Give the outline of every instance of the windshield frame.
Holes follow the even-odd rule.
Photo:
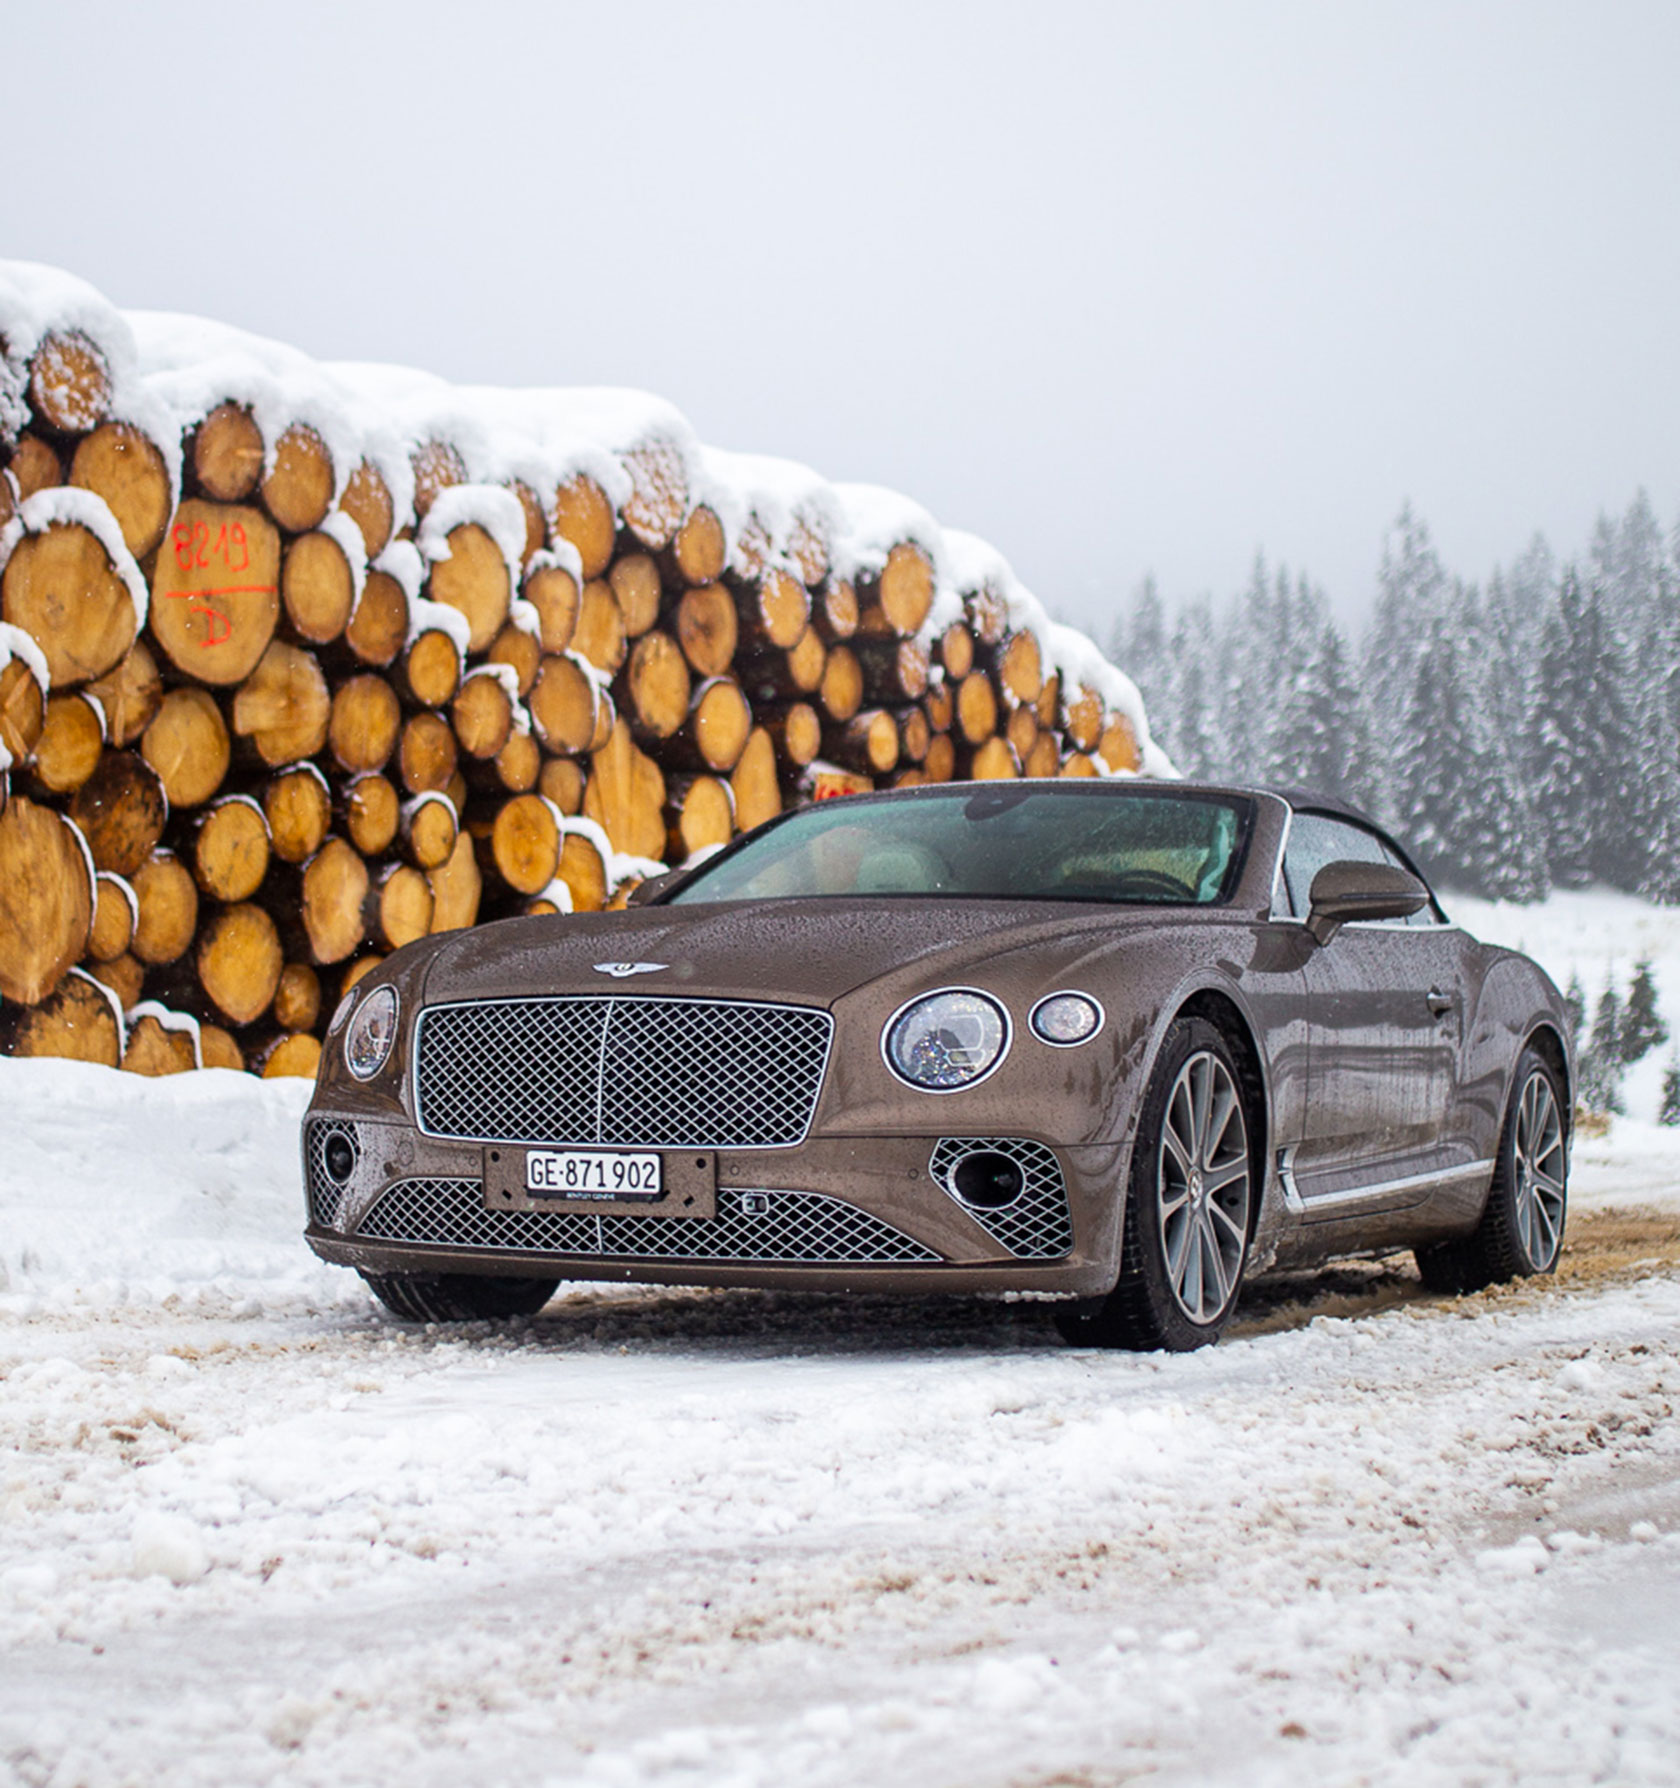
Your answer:
[[[1010,795],[1048,794],[1057,799],[1202,801],[1234,811],[1238,827],[1220,887],[1211,899],[1113,898],[1098,894],[1071,894],[1046,891],[1031,894],[943,889],[933,892],[851,891],[817,894],[729,896],[727,900],[690,901],[683,899],[716,869],[776,829],[831,803],[808,803],[787,810],[737,838],[691,870],[679,871],[672,887],[662,890],[648,906],[707,905],[760,902],[930,900],[1092,906],[1138,911],[1165,909],[1180,912],[1206,912],[1229,907],[1242,883],[1256,829],[1258,803],[1253,792],[1146,779],[1083,778],[949,783],[831,798],[848,808],[889,803],[896,807],[926,800],[950,800],[959,789],[971,799],[988,794],[1001,800]]]

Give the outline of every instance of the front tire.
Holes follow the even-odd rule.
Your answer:
[[[1203,1018],[1177,1019],[1169,1030],[1145,1096],[1133,1153],[1118,1283],[1108,1297],[1062,1306],[1055,1315],[1060,1334],[1072,1344],[1145,1350],[1187,1351],[1214,1343],[1227,1324],[1237,1301],[1247,1256],[1255,1200],[1253,1164],[1239,1068],[1224,1035]]]
[[[1567,1156],[1563,1095],[1556,1070],[1535,1049],[1526,1048],[1519,1059],[1510,1102],[1501,1133],[1489,1197],[1477,1229],[1466,1237],[1414,1251],[1420,1273],[1427,1288],[1446,1293],[1474,1293],[1492,1284],[1554,1271],[1560,1253],[1567,1211]]]
[[[428,1275],[363,1272],[359,1275],[388,1312],[406,1321],[429,1323],[505,1319],[534,1315],[544,1307],[557,1288],[559,1280],[455,1274]]]

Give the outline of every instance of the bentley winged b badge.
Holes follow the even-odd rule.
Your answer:
[[[639,974],[663,971],[669,966],[658,962],[606,962],[593,965],[595,971],[620,979]]]

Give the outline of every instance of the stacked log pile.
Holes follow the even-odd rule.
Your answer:
[[[387,953],[425,935],[519,913],[575,914],[622,902],[637,879],[715,848],[799,801],[936,780],[1157,771],[1137,693],[1078,634],[1050,625],[995,552],[885,492],[827,485],[803,469],[706,451],[673,410],[630,393],[467,393],[386,370],[331,369],[212,326],[124,317],[65,275],[0,265],[0,1052],[74,1057],[155,1075],[200,1065],[312,1074],[334,1004]]]

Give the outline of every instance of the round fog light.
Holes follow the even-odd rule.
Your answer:
[[[1103,1021],[1102,1007],[1092,998],[1082,993],[1067,991],[1050,994],[1036,1005],[1029,1017],[1030,1028],[1042,1041],[1056,1047],[1071,1047],[1086,1042],[1098,1032]]]
[[[1011,1205],[1020,1197],[1024,1187],[1024,1174],[1019,1164],[1009,1156],[995,1151],[978,1151],[962,1157],[952,1172],[952,1185],[961,1202],[980,1209],[1000,1209]]]
[[[356,1151],[351,1141],[344,1133],[335,1131],[326,1140],[323,1153],[324,1166],[329,1177],[339,1184],[345,1183],[353,1173],[356,1163]]]

